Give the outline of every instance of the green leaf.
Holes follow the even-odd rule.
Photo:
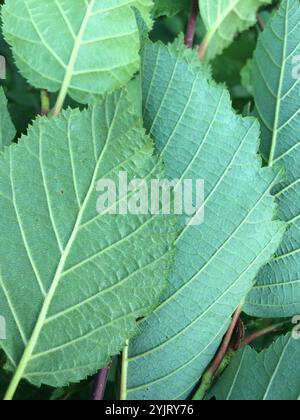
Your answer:
[[[270,318],[292,316],[300,313],[300,203],[299,199],[300,189],[300,139],[299,135],[300,125],[300,109],[299,105],[300,91],[300,75],[295,78],[295,71],[300,55],[300,4],[298,0],[284,0],[279,11],[271,20],[259,40],[253,63],[253,85],[257,112],[261,120],[263,142],[262,151],[266,161],[271,165],[276,165],[284,168],[286,173],[286,182],[282,183],[276,190],[280,218],[289,224],[289,228],[275,257],[259,274],[257,285],[248,297],[245,309],[251,315]]]
[[[155,0],[154,11],[154,15],[155,17],[166,16],[171,17],[175,15],[184,10],[188,10],[192,3],[191,0]]]
[[[290,335],[280,337],[269,349],[259,354],[251,347],[247,347],[236,355],[232,363],[223,376],[218,381],[212,392],[219,400],[251,400],[255,401],[266,400],[273,400],[287,401],[300,399],[300,375],[299,352],[299,342]]]
[[[253,55],[257,42],[256,34],[251,31],[243,33],[230,47],[225,50],[223,54],[216,57],[211,64],[213,71],[213,79],[220,83],[225,83],[230,93],[233,103],[234,108],[241,114],[251,99],[248,92],[242,84],[242,75],[245,64]]]
[[[5,148],[3,147],[10,145],[16,134],[16,131],[7,108],[7,101],[3,88],[0,88],[0,151],[1,151]]]
[[[249,59],[246,64],[241,71],[241,82],[243,86],[247,91],[250,95],[253,95],[252,76],[252,59]]]
[[[9,111],[14,125],[18,133],[25,133],[29,124],[36,116],[40,111],[41,106],[40,101],[40,92],[29,86],[18,70],[16,66],[9,46],[4,39],[1,31],[0,33],[0,55],[4,57],[6,65],[6,79],[0,82],[3,87],[9,103]]]
[[[3,10],[3,27],[5,38],[12,47],[15,60],[21,72],[33,86],[55,92],[61,89],[62,96],[68,94],[80,102],[90,102],[104,93],[113,90],[127,83],[139,68],[140,62],[139,54],[140,42],[138,28],[133,7],[137,8],[150,26],[149,14],[152,4],[152,0],[77,0],[58,0],[47,2],[36,0],[7,0]]]
[[[107,178],[118,182],[119,171],[127,171],[128,179],[152,177],[156,178],[162,176],[162,164],[153,154],[153,145],[142,129],[140,118],[133,113],[126,95],[118,93],[86,111],[68,110],[56,119],[38,118],[19,144],[8,148],[0,160],[0,228],[1,232],[0,253],[0,306],[7,323],[7,340],[0,342],[8,358],[8,369],[16,373],[7,396],[11,397],[20,379],[24,378],[35,385],[46,384],[57,387],[80,380],[108,363],[109,356],[117,354],[128,338],[137,332],[136,319],[149,313],[156,304],[166,285],[173,253],[173,243],[177,232],[175,216],[129,215],[99,214],[96,209],[99,193],[95,190],[99,179]],[[125,193],[120,192],[122,201]]]
[[[181,233],[177,241],[177,254],[170,287],[153,315],[141,324],[142,334],[130,343],[129,359],[124,362],[124,376],[128,362],[127,389],[123,389],[123,398],[127,394],[128,399],[183,399],[188,397],[213,357],[228,326],[232,314],[247,294],[260,267],[267,262],[277,248],[282,237],[284,227],[282,223],[273,221],[274,201],[269,191],[273,184],[277,182],[277,172],[272,169],[261,169],[261,163],[257,156],[259,132],[258,122],[252,118],[243,119],[232,110],[228,91],[210,81],[207,69],[200,64],[196,53],[185,49],[178,43],[168,47],[157,44],[149,44],[144,48],[142,70],[143,82],[144,122],[151,136],[156,140],[159,153],[165,160],[167,178],[173,179],[205,179],[205,220],[201,226],[186,225],[183,218]]]
[[[250,28],[256,21],[256,13],[259,7],[271,3],[271,0],[213,0],[200,0],[200,10],[203,21],[206,28],[207,32],[204,42],[207,52],[206,56],[207,60],[213,59],[216,55],[221,54],[223,50],[231,44],[237,32],[241,32]]]

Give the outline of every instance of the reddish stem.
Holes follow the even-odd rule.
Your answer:
[[[110,369],[110,366],[107,367],[102,369],[97,376],[95,383],[93,395],[93,400],[95,401],[99,401],[103,400],[105,392],[107,382]]]
[[[232,358],[236,351],[230,347],[232,346],[237,346],[244,329],[240,316],[242,312],[243,302],[236,311],[233,316],[232,321],[230,326],[219,350],[212,364],[204,375],[199,388],[195,394],[192,400],[202,400],[207,392],[211,387],[216,376],[224,371],[230,362]],[[234,344],[233,342],[233,337],[236,330],[238,330],[239,337]]]
[[[242,306],[238,306],[240,307],[238,308],[233,316],[231,324],[223,341],[218,353],[211,366],[209,370],[210,370],[211,373],[214,377],[219,368],[228,351],[234,333],[238,324],[242,310]]]
[[[199,11],[198,0],[193,0],[192,5],[191,13],[188,24],[187,29],[185,40],[185,45],[189,48],[193,48],[194,41],[196,29],[198,15]]]
[[[243,342],[245,335],[245,327],[243,322],[241,318],[238,321],[236,328],[236,331],[230,345],[234,352],[237,352],[240,348],[242,342]]]
[[[245,339],[241,344],[240,347],[241,349],[249,345],[259,338],[263,337],[264,336],[273,332],[275,332],[282,327],[286,325],[286,322],[278,324],[266,328],[262,330],[258,331],[255,332],[246,338]]]
[[[206,54],[208,43],[207,38],[204,38],[204,39],[201,44],[199,48],[199,56],[200,60],[204,62],[205,60]]]

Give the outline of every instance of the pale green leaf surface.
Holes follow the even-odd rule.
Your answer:
[[[273,169],[261,169],[257,155],[259,132],[258,122],[251,118],[242,119],[233,112],[228,92],[210,81],[208,71],[193,59],[195,53],[185,50],[177,44],[168,47],[150,44],[143,50],[143,84],[144,120],[146,127],[156,141],[158,150],[164,159],[168,178],[193,179],[205,179],[205,222],[199,226],[186,226],[183,219],[182,231],[177,243],[177,254],[170,287],[158,309],[141,326],[142,333],[131,343],[129,355],[127,399],[184,399],[188,397],[215,354],[233,313],[252,286],[258,270],[270,257],[276,249],[282,237],[283,227],[281,223],[273,221],[274,201],[269,192],[277,177]]]
[[[140,60],[139,56],[140,42],[138,28],[133,7],[137,8],[150,26],[149,14],[152,6],[152,0],[55,0],[51,1],[27,0],[7,0],[3,10],[3,29],[6,40],[12,47],[14,57],[21,72],[33,86],[51,91],[58,91],[61,87],[75,99],[81,102],[90,102],[104,93],[113,91],[121,85],[125,85],[139,68]]]
[[[212,391],[212,395],[216,396],[217,400],[234,400],[238,401],[242,400],[253,401],[288,401],[300,399],[300,368],[299,359],[300,343],[290,335],[281,337],[268,349],[259,354],[251,347],[247,347],[236,355],[231,364]]]
[[[262,152],[266,160],[272,165],[276,165],[284,168],[286,175],[286,182],[282,183],[276,190],[280,218],[288,223],[289,227],[285,235],[282,243],[273,261],[263,268],[259,275],[257,285],[249,295],[245,309],[251,315],[262,317],[286,317],[295,315],[300,313],[300,167],[300,73],[298,78],[293,77],[298,62],[293,61],[295,57],[300,57],[300,0],[284,0],[278,13],[272,18],[264,32],[261,36],[255,54],[253,64],[253,85],[255,97],[256,109],[261,121],[263,145]]]
[[[206,59],[210,60],[220,53],[231,44],[237,32],[241,32],[251,27],[256,21],[256,11],[263,5],[271,3],[271,0],[199,0],[200,4],[200,10],[203,21],[207,31],[205,42],[207,45],[207,52]]]
[[[16,134],[16,131],[7,108],[7,101],[3,88],[0,88],[0,151],[1,151],[5,148],[3,147],[10,145]]]
[[[57,387],[80,380],[108,363],[110,356],[119,353],[127,338],[137,332],[136,319],[149,313],[166,287],[173,255],[173,242],[178,232],[174,216],[128,215],[98,214],[96,208],[97,197],[96,184],[102,178],[118,181],[119,171],[126,171],[129,179],[162,176],[162,164],[153,154],[153,146],[141,126],[140,117],[133,113],[125,95],[118,93],[86,111],[68,110],[56,119],[38,118],[17,146],[9,147],[0,159],[0,228],[1,232],[0,255],[0,301],[1,313],[7,320],[7,339],[0,343],[8,358],[8,368],[36,385],[47,384]]]

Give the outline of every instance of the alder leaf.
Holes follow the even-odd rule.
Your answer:
[[[256,13],[260,6],[272,3],[271,0],[203,0],[199,0],[200,4],[200,11],[207,33],[204,42],[207,50],[206,59],[210,60],[220,53],[232,43],[236,34],[246,30],[256,23]]]
[[[290,335],[280,337],[270,348],[258,354],[253,348],[247,347],[236,355],[231,364],[212,391],[212,394],[219,400],[225,400],[268,401],[273,400],[287,401],[300,399],[300,375],[299,352],[299,341],[296,340]]]
[[[205,221],[200,226],[186,225],[183,218],[181,233],[177,241],[177,254],[170,287],[154,314],[141,324],[141,334],[131,342],[128,359],[124,360],[124,376],[128,371],[127,388],[122,390],[122,397],[130,399],[184,399],[188,397],[213,357],[228,326],[232,314],[250,290],[260,267],[268,261],[279,245],[285,227],[281,222],[273,221],[275,205],[269,190],[278,180],[278,172],[273,169],[262,169],[257,153],[259,142],[259,123],[253,118],[240,118],[232,109],[228,91],[209,80],[209,72],[195,58],[198,54],[183,48],[180,41],[168,47],[159,44],[150,44],[145,47],[142,60],[144,119],[147,130],[156,141],[158,151],[165,161],[167,177],[171,179],[203,179],[205,183]]]
[[[16,134],[16,131],[7,108],[7,101],[3,88],[0,88],[0,152],[5,148],[3,147],[10,145]]]
[[[153,145],[142,129],[140,118],[135,115],[125,94],[117,93],[86,111],[68,110],[56,119],[38,118],[20,143],[7,149],[0,159],[0,226],[2,238],[0,245],[0,306],[7,323],[7,340],[0,341],[8,359],[8,367],[15,375],[7,395],[11,397],[19,380],[23,377],[35,385],[46,384],[57,387],[80,380],[108,363],[109,356],[117,354],[128,338],[137,332],[136,319],[149,313],[166,287],[173,254],[173,244],[177,231],[175,216],[99,214],[95,208],[99,194],[95,189],[99,180],[108,178],[118,182],[119,171],[126,171],[129,179],[162,176],[162,164],[153,154]],[[122,201],[126,196],[120,192]]]
[[[140,62],[139,54],[140,42],[138,27],[133,7],[137,9],[150,26],[150,19],[149,15],[152,5],[152,0],[58,0],[51,1],[27,0],[7,0],[3,10],[3,29],[6,40],[12,47],[14,57],[23,76],[27,78],[33,86],[55,92],[61,90],[80,102],[90,102],[104,93],[110,92],[127,83],[139,68]]]
[[[166,16],[171,17],[175,15],[184,10],[189,10],[192,4],[191,0],[155,0],[154,5],[154,12],[153,12],[155,17]]]
[[[286,180],[276,190],[280,218],[288,223],[289,227],[277,252],[275,257],[259,274],[257,284],[247,299],[245,309],[250,315],[269,318],[293,316],[300,313],[300,155],[300,109],[299,105],[300,91],[300,74],[295,74],[299,68],[300,46],[300,5],[299,0],[284,0],[278,13],[270,20],[266,29],[260,37],[253,61],[253,86],[257,113],[260,119],[262,128],[262,152],[267,162],[271,165],[276,165],[285,168]]]

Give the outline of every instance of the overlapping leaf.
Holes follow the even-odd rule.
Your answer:
[[[9,145],[15,137],[16,131],[7,108],[7,100],[4,92],[2,88],[0,88],[0,150],[1,152],[4,148],[4,147]]]
[[[238,353],[230,366],[214,388],[212,393],[216,396],[218,400],[251,400],[255,401],[262,400],[278,400],[283,401],[296,400],[300,400],[300,375],[299,352],[299,342],[290,335],[280,338],[268,349],[259,354],[249,346]]]
[[[41,108],[39,91],[36,90],[29,86],[25,79],[22,76],[16,66],[9,46],[4,39],[2,31],[0,34],[0,55],[5,58],[6,72],[6,78],[2,83],[5,87],[5,93],[9,102],[9,111],[13,119],[13,122],[18,132],[26,132],[28,125],[35,117],[39,113]]]
[[[277,190],[276,194],[279,205],[279,217],[290,225],[275,258],[259,274],[257,286],[253,290],[247,300],[246,311],[254,316],[273,317],[283,317],[292,316],[300,313],[300,169],[300,75],[299,71],[300,43],[300,4],[298,0],[284,0],[278,13],[269,23],[267,28],[260,38],[253,62],[253,83],[256,107],[261,122],[263,143],[262,152],[268,164],[284,167],[286,174],[286,180]]]
[[[81,379],[107,363],[110,355],[116,354],[123,346],[126,339],[137,331],[135,319],[148,313],[156,303],[167,282],[173,251],[172,245],[177,231],[174,216],[130,215],[98,214],[96,207],[98,195],[96,186],[99,179],[108,178],[118,182],[119,171],[126,171],[129,180],[134,178],[159,177],[162,173],[162,165],[153,155],[153,146],[141,127],[140,119],[133,112],[125,94],[116,93],[88,111],[68,110],[56,119],[39,118],[29,130],[28,137],[23,137],[18,145],[8,148],[0,160],[0,228],[1,232],[0,253],[0,301],[1,313],[7,320],[7,340],[0,342],[8,358],[8,368],[16,373],[7,396],[11,397],[20,378],[24,378],[37,385],[42,383],[59,386]],[[122,201],[126,196],[120,192]]]
[[[192,3],[191,0],[155,0],[154,11],[154,15],[155,17],[164,16],[170,16],[168,17],[175,15],[181,11],[184,10],[188,10]]]
[[[140,61],[139,56],[140,43],[138,29],[133,7],[137,8],[145,20],[150,24],[149,14],[153,0],[59,0],[43,2],[36,0],[7,0],[3,9],[4,33],[6,39],[12,47],[15,59],[20,70],[33,86],[54,91],[62,90],[69,93],[73,98],[81,102],[88,102],[108,91],[112,91],[122,85],[126,84],[138,69]]]
[[[178,251],[172,278],[172,284],[159,307],[141,326],[142,332],[131,344],[129,351],[128,384],[127,395],[128,399],[183,399],[188,397],[216,352],[233,312],[250,289],[260,267],[268,260],[277,247],[282,237],[284,226],[280,223],[273,221],[274,203],[269,191],[273,184],[277,182],[277,176],[273,169],[261,169],[257,154],[259,131],[258,122],[251,118],[242,119],[233,112],[228,92],[210,81],[208,73],[194,58],[194,52],[185,51],[178,43],[169,47],[151,44],[147,45],[143,52],[143,84],[144,120],[148,130],[156,141],[158,150],[165,160],[167,176],[171,179],[205,179],[205,222],[199,226],[186,225],[183,218],[181,235],[177,241]]]
[[[213,0],[199,0],[201,15],[207,31],[205,42],[207,49],[207,59],[210,60],[223,51],[233,40],[237,32],[241,32],[251,27],[256,21],[256,12],[260,6],[271,3],[271,0]]]

